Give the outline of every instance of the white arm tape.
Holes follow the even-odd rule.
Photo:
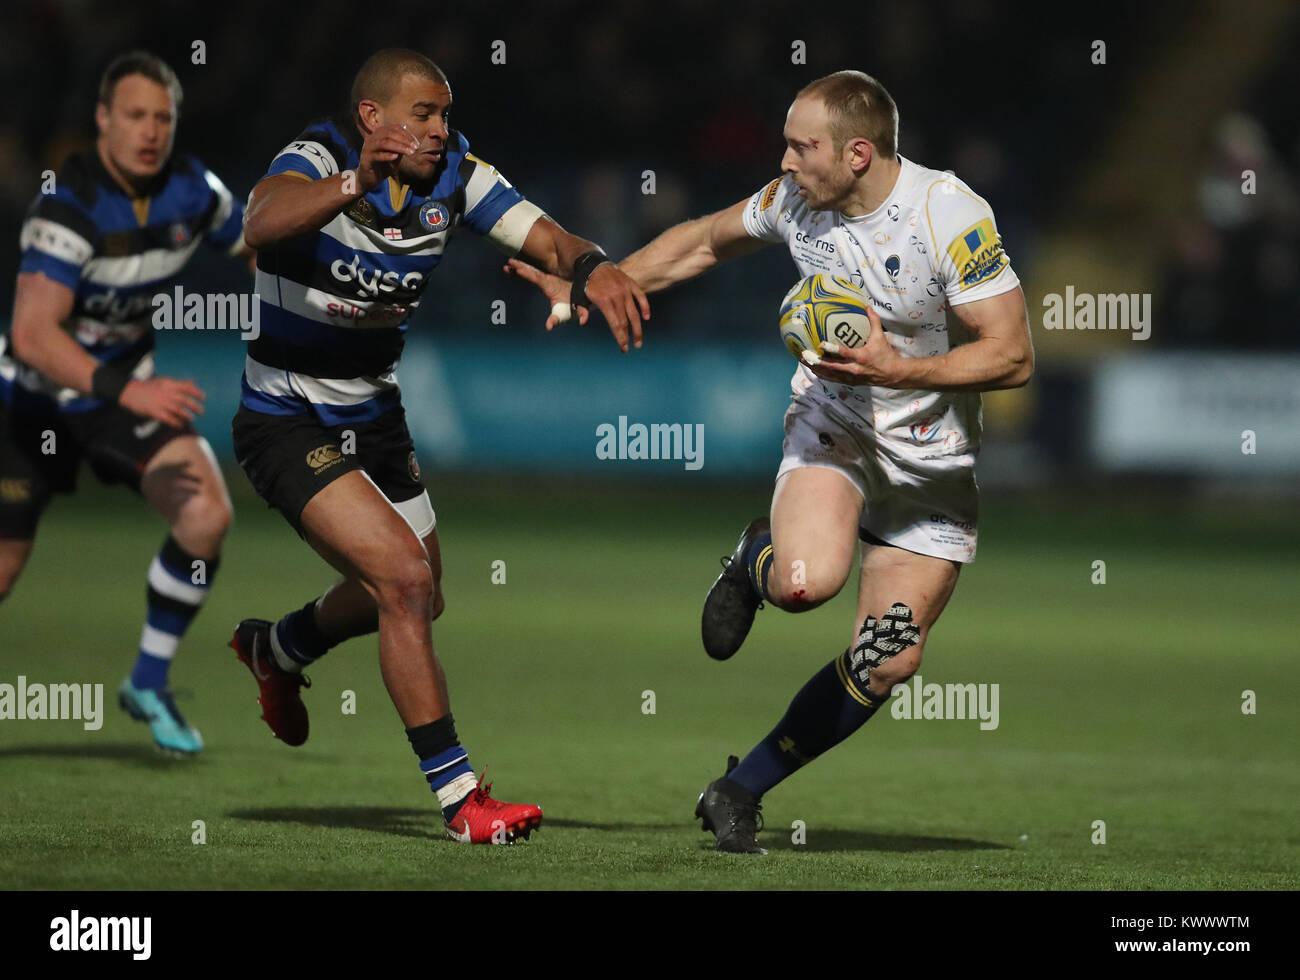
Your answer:
[[[517,255],[522,248],[529,232],[537,220],[546,215],[541,209],[529,201],[523,200],[514,205],[501,216],[487,236],[500,250],[511,255]]]

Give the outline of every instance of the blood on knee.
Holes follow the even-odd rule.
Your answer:
[[[768,590],[773,603],[786,612],[804,612],[818,607],[837,595],[844,583],[814,578],[798,583],[778,583],[773,579],[769,580]]]

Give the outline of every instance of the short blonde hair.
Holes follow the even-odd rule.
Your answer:
[[[839,153],[850,139],[864,136],[882,156],[893,159],[897,157],[899,117],[896,103],[878,80],[860,71],[844,70],[818,79],[805,86],[798,94],[798,98],[817,96],[821,98],[830,118],[830,130],[835,152]]]

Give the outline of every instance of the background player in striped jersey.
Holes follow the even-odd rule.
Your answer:
[[[346,112],[312,125],[279,153],[251,196],[244,234],[258,252],[257,291],[261,298],[261,335],[249,348],[233,435],[236,455],[255,488],[343,578],[330,589],[276,622],[251,619],[239,623],[232,645],[257,678],[264,718],[277,736],[292,746],[306,741],[309,721],[300,696],[302,669],[344,639],[378,631],[381,673],[422,769],[439,800],[450,837],[466,842],[504,842],[541,824],[540,807],[493,801],[477,783],[451,716],[446,680],[432,644],[431,623],[444,609],[436,518],[420,477],[395,373],[407,325],[455,228],[466,227],[503,249],[572,279],[603,312],[623,350],[640,341],[640,318],[650,313],[643,293],[590,242],[569,234],[518,193],[495,169],[469,152],[468,140],[450,125],[451,90],[443,71],[417,52],[390,48],[368,58],[354,80]]]
[[[696,812],[724,852],[764,853],[756,838],[762,794],[857,730],[919,666],[926,637],[951,596],[962,563],[973,560],[976,542],[975,461],[980,442],[980,391],[1022,386],[1032,374],[1033,356],[1022,290],[1005,254],[988,204],[957,178],[916,164],[897,155],[897,107],[879,81],[849,70],[817,80],[801,91],[786,116],[783,177],[724,211],[673,227],[619,265],[649,292],[662,289],[773,242],[787,244],[802,276],[823,272],[850,279],[870,296],[871,336],[857,349],[827,343],[822,361],[796,370],[770,518],[752,521],[706,599],[701,623],[705,648],[716,659],[727,659],[739,649],[763,600],[793,613],[813,609],[838,593],[849,576],[858,539],[862,540],[858,605],[850,647],[805,683],[774,730],[702,794]],[[568,286],[512,260],[508,268],[542,287],[552,302],[562,301]]]
[[[172,69],[152,54],[134,52],[115,58],[102,77],[96,111],[98,138],[93,149],[71,158],[55,176],[55,190],[34,200],[21,231],[22,254],[11,330],[0,342],[0,599],[9,594],[31,551],[38,521],[52,494],[73,492],[79,462],[84,456],[102,482],[128,484],[161,514],[172,530],[148,570],[147,615],[135,668],[119,689],[119,704],[138,720],[147,720],[159,746],[187,754],[202,749],[201,737],[176,708],[167,687],[168,669],[182,635],[203,603],[216,571],[232,508],[209,444],[190,425],[205,396],[192,382],[153,375],[152,296],[167,289],[202,239],[232,255],[249,255],[241,235],[242,209],[219,179],[193,157],[171,158],[182,89]]]

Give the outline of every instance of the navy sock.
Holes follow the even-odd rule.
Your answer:
[[[752,585],[763,600],[770,601],[767,585],[773,562],[772,536],[770,532],[764,532],[753,541],[742,557]]]
[[[847,650],[810,679],[796,695],[780,722],[742,761],[727,777],[760,797],[791,774],[856,731],[888,700],[889,694],[877,695],[868,689],[865,677],[860,677],[850,670]]]
[[[454,818],[475,785],[473,770],[468,761],[467,751],[458,743],[453,717],[449,714],[429,724],[406,729],[407,736],[420,761],[420,767],[433,791],[438,797],[445,821],[449,822]]]
[[[321,631],[316,621],[315,610],[317,600],[311,600],[300,609],[285,615],[273,628],[275,639],[288,660],[298,669],[309,665],[329,651],[335,644],[328,640]]]
[[[167,686],[169,668],[181,640],[206,599],[211,582],[220,564],[219,557],[200,559],[188,553],[170,534],[150,564],[147,580],[147,619],[142,631],[138,655],[130,677],[131,684],[138,689],[161,689]]]

